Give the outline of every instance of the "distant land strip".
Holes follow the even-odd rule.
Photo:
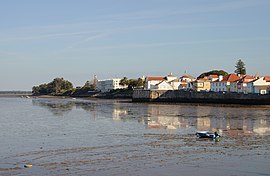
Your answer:
[[[0,97],[13,96],[27,96],[32,95],[32,92],[30,91],[0,91]]]

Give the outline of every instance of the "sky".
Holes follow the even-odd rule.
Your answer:
[[[189,74],[195,77],[204,72],[216,69],[221,69],[233,74],[238,59],[242,59],[246,65],[248,75],[270,75],[270,0],[264,0],[56,0],[39,1],[35,0],[0,0],[0,90],[31,90],[34,85],[51,82],[54,78],[61,77],[72,82],[74,86],[82,86],[87,80],[91,80],[96,74],[98,79],[121,78],[125,77],[132,78],[138,78],[142,76],[165,76],[170,73],[180,77],[184,74]]]

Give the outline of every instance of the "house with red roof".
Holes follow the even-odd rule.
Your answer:
[[[242,77],[238,80],[233,82],[230,87],[231,87],[231,91],[233,92],[246,93],[246,94],[248,93],[247,86],[248,83],[253,81],[257,79],[253,76],[252,76],[247,75]]]
[[[192,89],[193,87],[193,82],[196,80],[193,76],[189,75],[184,75],[182,76],[181,76],[179,80],[180,82],[179,87],[178,85],[178,89]]]
[[[238,81],[240,78],[241,77],[235,74],[229,74],[229,75],[222,77],[224,76],[220,76],[218,80],[211,82],[211,91],[216,92],[223,92],[232,91],[231,84],[234,82]]]
[[[180,77],[180,81],[183,82],[188,82],[186,83],[191,82],[196,80],[193,76],[189,75],[184,75]]]
[[[174,90],[174,88],[170,83],[165,80],[162,81],[154,86],[153,85],[153,89],[160,90]]]
[[[222,75],[218,76],[220,75],[209,75],[208,78],[211,82],[216,81],[223,78],[223,76]]]
[[[150,90],[150,89],[154,89],[155,88],[154,86],[165,80],[165,77],[159,77],[161,76],[157,77],[151,76],[150,77],[146,77],[145,84],[145,89]]]
[[[158,90],[177,90],[179,86],[181,83],[178,78],[171,73],[170,74],[164,77],[155,77],[149,76],[151,77],[146,77],[145,85],[145,89],[149,90],[153,89]]]
[[[267,77],[261,77],[254,80],[250,82],[248,82],[246,87],[247,93],[254,93],[261,94],[265,94],[269,93],[270,85],[270,77],[266,76]]]

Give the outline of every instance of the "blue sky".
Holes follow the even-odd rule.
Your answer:
[[[270,0],[134,0],[48,0],[44,1],[28,0],[0,0],[0,90],[31,90],[32,86],[52,81],[53,78],[62,77],[70,81],[76,86],[82,85],[96,75],[100,79],[119,77],[137,78],[143,76],[163,76],[171,72],[178,76],[183,75],[185,71],[189,74],[196,76],[203,72],[215,69],[223,69],[228,72],[234,72],[236,62],[240,57],[245,62],[248,74],[270,75],[269,67],[270,63]]]

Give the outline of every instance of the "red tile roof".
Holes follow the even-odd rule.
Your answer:
[[[194,78],[190,75],[184,75],[180,78],[188,78],[192,79]]]
[[[265,76],[264,79],[266,82],[270,82],[270,76]]]
[[[146,80],[149,81],[161,81],[166,79],[163,77],[147,77]]]
[[[219,76],[217,75],[209,75],[209,78],[211,76],[213,78],[219,78]]]
[[[245,76],[244,77],[240,79],[239,83],[246,83],[254,81],[256,78],[252,76],[247,76],[249,75]]]
[[[243,78],[246,79],[254,79],[254,76],[251,76],[247,75]]]
[[[240,79],[240,77],[235,74],[230,74],[228,75],[223,77],[223,80],[220,82],[234,82]]]

